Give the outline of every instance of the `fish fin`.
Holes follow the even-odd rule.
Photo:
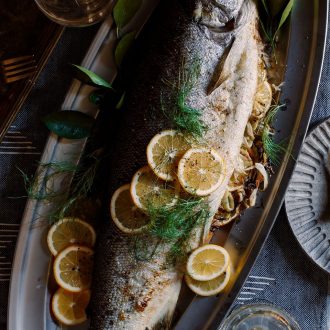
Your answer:
[[[226,48],[213,75],[210,83],[207,88],[206,92],[208,96],[210,95],[224,83],[236,70],[239,66],[241,61],[244,54],[247,43],[246,33],[250,33],[249,28],[251,18],[256,10],[255,6],[254,1],[244,1],[241,7],[237,16],[237,19],[234,30],[236,31],[236,36],[230,44]]]
[[[234,42],[234,39],[226,49],[221,58],[219,63],[216,68],[213,74],[210,82],[207,88],[207,95],[209,95],[217,88],[227,79],[227,76],[224,72],[224,66],[228,57],[230,53],[230,51]]]
[[[173,312],[168,312],[164,317],[155,324],[152,328],[148,328],[148,330],[167,330],[171,329],[171,325],[173,316]]]
[[[178,298],[181,288],[181,284],[182,280],[178,280],[174,286],[172,288],[173,292],[169,294],[171,298],[167,301],[166,309],[165,313],[147,330],[167,330],[172,329],[173,325],[173,320],[178,300]]]
[[[239,37],[235,38],[230,47],[228,47],[228,52],[223,54],[225,55],[221,57],[219,64],[222,70],[217,80],[214,78],[215,83],[209,87],[207,95],[211,95],[216,90],[230,77],[232,77],[234,71],[235,73],[241,62],[245,52],[246,46],[246,40],[243,35]],[[219,70],[220,69],[216,70],[214,75],[219,74]]]

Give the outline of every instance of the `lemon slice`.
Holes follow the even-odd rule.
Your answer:
[[[206,281],[214,279],[223,273],[228,267],[230,258],[228,252],[222,247],[217,245],[211,244],[207,244],[198,248],[192,252],[187,261],[187,266],[186,266],[188,274],[195,280],[202,281]]]
[[[159,179],[147,165],[136,172],[132,180],[130,189],[132,198],[135,205],[139,208],[145,211],[151,206],[156,208],[166,206],[173,206],[177,202],[179,194],[180,189],[180,185],[176,181],[172,182],[167,182]]]
[[[188,286],[192,291],[201,296],[210,296],[215,295],[221,292],[225,288],[229,281],[231,272],[230,267],[228,267],[225,271],[224,273],[214,279],[207,281],[199,281],[195,280],[187,274],[185,276],[185,280]]]
[[[272,99],[272,90],[270,84],[266,81],[262,81],[264,82],[259,83],[257,89],[257,90],[254,101],[254,107],[253,112],[259,115],[263,114],[263,113],[267,112],[271,105]]]
[[[52,226],[48,232],[47,238],[47,242],[50,252],[55,256],[62,250],[68,246],[74,244],[82,245],[90,247],[93,247],[95,243],[96,235],[94,230],[92,226],[86,222],[81,220],[77,218],[65,218],[52,225]]]
[[[55,259],[53,267],[55,279],[59,286],[68,291],[73,292],[80,292],[84,290],[89,289],[91,283],[93,263],[93,256],[94,252],[90,248],[82,246],[77,245],[73,245],[66,248],[57,255]]]
[[[89,290],[86,290],[79,293],[71,293],[61,288],[59,288],[53,297],[51,305],[53,314],[57,321],[64,325],[77,325],[82,323],[87,320],[87,316],[85,310],[89,302],[91,294]]]
[[[207,196],[219,187],[223,180],[225,171],[225,167],[223,159],[215,150],[208,148],[190,148],[183,156],[178,165],[178,178],[181,185],[185,190],[191,194],[199,196]]]
[[[175,130],[165,130],[158,134],[153,137],[150,142],[147,148],[147,155],[148,163],[151,168],[158,177],[164,180],[173,181],[176,177],[177,165],[184,152],[188,150],[190,146],[183,134]]]
[[[130,192],[130,184],[126,184],[117,189],[114,193],[111,200],[110,204],[110,208],[111,216],[114,222],[119,229],[123,232],[129,234],[136,234],[141,232],[145,228],[149,221],[149,220],[146,214],[139,210],[133,202]]]

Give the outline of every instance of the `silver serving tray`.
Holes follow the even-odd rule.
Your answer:
[[[286,100],[287,106],[286,112],[280,112],[275,127],[281,131],[276,135],[278,139],[289,138],[288,153],[284,156],[271,181],[267,191],[260,196],[256,205],[263,206],[246,211],[239,223],[233,225],[228,233],[221,232],[213,240],[223,243],[230,252],[233,264],[233,272],[231,280],[224,293],[217,297],[203,298],[194,296],[183,287],[177,309],[175,329],[217,329],[243,285],[255,260],[267,237],[277,216],[280,207],[303,140],[306,133],[316,94],[321,72],[327,29],[328,0],[297,0],[289,23],[284,32],[286,42],[281,45],[282,54],[285,54],[287,66],[282,68],[285,73],[285,84],[282,90],[281,99]],[[8,329],[15,330],[56,329],[56,325],[52,320],[49,310],[49,295],[48,285],[51,260],[45,241],[47,226],[38,225],[38,219],[47,214],[52,206],[44,203],[29,200],[27,203],[17,244],[10,287],[8,322]],[[82,64],[107,79],[113,80],[116,74],[113,61],[113,49],[115,41],[115,32],[112,28],[112,20],[110,16],[102,25]],[[50,135],[41,162],[68,160],[78,162],[86,141],[73,142]],[[88,101],[88,95],[92,88],[74,81],[63,104],[63,109],[77,109],[94,115],[98,112]],[[136,18],[130,24],[141,27],[158,0],[144,0],[143,5]],[[75,329],[88,329],[87,323]]]

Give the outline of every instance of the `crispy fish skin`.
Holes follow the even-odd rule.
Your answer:
[[[170,108],[174,95],[172,86],[163,82],[177,80],[184,57],[187,66],[191,65],[196,57],[200,59],[201,71],[196,84],[188,100],[189,104],[195,108],[202,109],[204,121],[212,127],[206,135],[206,139],[225,159],[227,171],[224,181],[220,188],[208,198],[212,215],[216,212],[236,162],[242,142],[245,128],[251,112],[257,85],[258,63],[258,37],[256,29],[256,10],[253,0],[244,0],[186,1],[164,0],[151,20],[134,52],[135,68],[130,68],[132,81],[127,92],[126,103],[121,120],[115,124],[117,128],[111,148],[112,156],[109,166],[111,193],[122,184],[129,182],[137,169],[147,163],[145,153],[145,149],[152,136],[171,125],[161,109],[162,104]],[[114,329],[136,330],[155,329],[168,329],[180,290],[182,275],[179,269],[164,266],[168,246],[162,246],[157,256],[148,261],[138,261],[133,252],[134,238],[119,234],[108,219],[103,222],[99,231],[96,254],[91,306],[91,330]],[[200,245],[209,232],[211,219],[202,230],[196,231],[191,240],[192,247]],[[228,49],[226,62],[221,63],[222,56]],[[146,242],[146,246],[152,246],[153,242]]]

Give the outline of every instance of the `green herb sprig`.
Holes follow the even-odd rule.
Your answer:
[[[161,106],[165,114],[177,129],[189,134],[196,138],[201,138],[207,129],[201,118],[202,114],[200,110],[192,107],[187,104],[187,99],[196,83],[200,72],[200,60],[195,59],[188,70],[186,69],[184,62],[181,66],[177,83],[164,82],[177,90],[176,102],[174,106],[169,109],[166,108],[162,99],[161,100]]]
[[[279,11],[279,7],[283,7],[283,0],[275,4],[275,1],[260,0],[262,7],[264,11],[264,19],[261,14],[260,25],[266,42],[268,42],[271,48],[273,54],[276,46],[276,39],[278,35],[280,30],[290,15],[294,4],[294,0],[289,0],[280,15]]]
[[[281,141],[277,144],[273,139],[273,129],[270,127],[277,113],[281,108],[285,107],[285,104],[275,105],[271,106],[271,107],[263,121],[262,126],[261,137],[263,145],[264,150],[266,154],[273,164],[278,165],[280,164],[280,158],[281,154],[287,152],[287,146],[285,141]]]
[[[54,179],[60,175],[68,174],[73,173],[77,170],[77,166],[69,162],[51,162],[47,163],[39,163],[39,168],[35,175],[29,176],[22,170],[19,167],[18,169],[23,177],[25,189],[29,198],[40,201],[46,201],[48,202],[53,201],[59,197],[62,193],[55,192],[51,187]],[[49,175],[44,173],[49,172]],[[43,187],[43,189],[40,188]]]
[[[210,216],[209,207],[205,200],[201,198],[194,198],[184,199],[180,198],[176,204],[170,207],[166,206],[160,207],[156,207],[150,203],[147,212],[150,218],[150,223],[145,233],[145,235],[149,236],[153,241],[157,242],[154,248],[148,256],[150,259],[154,254],[160,242],[165,243],[170,245],[169,253],[167,253],[167,263],[175,264],[183,259],[189,249],[189,240],[194,229],[205,224]],[[134,247],[139,250],[136,254],[141,255],[140,250],[144,247],[139,244]]]
[[[39,168],[34,176],[29,176],[21,170],[19,168],[23,178],[28,197],[35,200],[48,202],[54,204],[55,208],[47,217],[48,222],[51,224],[67,216],[71,213],[78,202],[88,197],[88,196],[92,189],[97,170],[101,161],[101,157],[98,157],[94,153],[85,156],[83,162],[79,165],[69,162],[58,162],[40,163]],[[53,186],[54,180],[60,180],[63,182],[66,178],[70,178],[73,176],[72,182],[68,182],[67,188],[56,190]]]

